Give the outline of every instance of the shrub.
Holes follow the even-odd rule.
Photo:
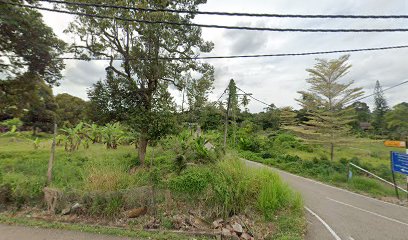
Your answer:
[[[206,189],[209,184],[211,180],[211,170],[207,167],[196,167],[185,170],[181,175],[171,179],[169,183],[170,190],[180,193],[190,194],[194,195],[198,194],[202,192]]]
[[[296,207],[302,208],[302,204],[299,200],[299,196],[290,190],[288,186],[284,184],[276,174],[266,169],[262,170],[253,168],[247,168],[244,163],[237,158],[230,157],[225,160],[217,163],[216,167],[217,171],[214,171],[214,181],[212,186],[213,192],[213,196],[208,200],[217,206],[220,206],[220,212],[225,216],[241,213],[248,207],[252,207],[256,208],[267,218],[271,217],[276,211]]]
[[[16,118],[12,118],[14,119],[10,119],[3,121],[0,122],[0,127],[4,127],[8,129],[9,130],[11,130],[13,128],[17,129],[21,127],[23,124],[23,123],[20,119]]]
[[[11,187],[12,195],[11,193],[12,200],[18,204],[22,204],[31,201],[35,200],[39,200],[42,194],[42,189],[45,184],[45,178],[37,176],[28,176],[21,173],[5,173],[3,176],[3,181],[2,185],[5,184],[9,185]]]

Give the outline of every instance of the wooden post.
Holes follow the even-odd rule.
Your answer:
[[[331,161],[335,160],[334,159],[334,144],[332,141],[331,146]]]
[[[57,125],[58,124],[54,123],[53,141],[54,142],[52,142],[50,158],[48,163],[47,180],[47,186],[50,186],[52,179],[52,173],[53,163],[55,159],[55,153],[56,143]]]

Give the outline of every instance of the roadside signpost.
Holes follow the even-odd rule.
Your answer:
[[[391,158],[392,170],[393,172],[397,172],[403,174],[408,175],[408,154],[397,152],[392,151],[391,154]]]
[[[405,148],[406,146],[406,142],[404,141],[385,141],[384,144],[384,146],[390,147]]]
[[[388,147],[393,147],[406,148],[406,153],[397,152],[393,151],[390,152],[391,168],[394,185],[397,197],[399,198],[398,190],[395,179],[395,172],[403,174],[407,176],[406,178],[407,190],[408,191],[408,140],[406,141],[386,141],[385,140],[384,145]],[[408,193],[407,194],[407,199],[408,197]]]

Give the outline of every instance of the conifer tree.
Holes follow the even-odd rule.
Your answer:
[[[310,119],[307,124],[314,127],[316,131],[321,133],[322,138],[329,142],[331,146],[331,161],[334,157],[334,145],[339,136],[347,133],[350,129],[349,123],[353,121],[353,112],[352,108],[347,108],[348,105],[363,94],[361,88],[352,88],[353,80],[346,83],[339,82],[345,77],[351,67],[348,63],[349,55],[344,55],[337,59],[328,60],[326,59],[316,59],[317,62],[314,67],[306,70],[309,74],[309,78],[305,81],[311,85],[308,91],[298,91],[302,96],[298,101],[304,109],[307,109],[310,115]]]
[[[387,102],[384,96],[382,88],[379,81],[377,79],[374,91],[374,95],[375,105],[373,113],[373,126],[376,133],[382,135],[385,133],[386,129],[386,121],[385,116],[389,109]]]

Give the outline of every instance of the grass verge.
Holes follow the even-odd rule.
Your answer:
[[[150,232],[136,229],[126,229],[109,227],[101,226],[90,225],[55,222],[49,222],[41,220],[35,220],[27,218],[19,217],[10,217],[0,213],[0,223],[12,225],[21,225],[31,227],[37,227],[51,229],[59,229],[84,232],[98,234],[118,236],[125,237],[136,237],[141,238],[162,240],[169,239],[192,239],[192,237],[181,234],[170,233],[163,231],[155,233]],[[207,237],[196,237],[195,235],[194,239],[214,239]]]

